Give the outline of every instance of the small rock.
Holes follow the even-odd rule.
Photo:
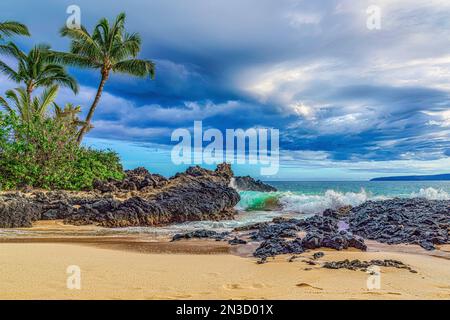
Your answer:
[[[232,245],[243,245],[247,244],[247,241],[240,239],[236,237],[233,239],[228,241],[229,244]]]
[[[313,254],[313,258],[316,260],[321,258],[324,257],[325,254],[322,252],[318,252]]]

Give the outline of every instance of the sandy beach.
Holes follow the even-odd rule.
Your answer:
[[[366,285],[369,274],[359,271],[323,269],[320,265],[310,266],[302,260],[311,258],[315,251],[305,253],[293,262],[288,262],[289,256],[280,256],[266,264],[258,265],[255,259],[244,256],[245,250],[212,241],[184,241],[176,243],[141,242],[131,239],[127,240],[108,238],[93,240],[85,239],[16,239],[12,242],[4,239],[0,244],[0,299],[450,299],[450,262],[448,258],[449,246],[444,246],[432,256],[424,254],[414,246],[404,252],[382,251],[372,252],[320,250],[326,254],[319,262],[353,259],[367,260],[378,259],[397,259],[407,264],[419,273],[413,273],[403,269],[381,268],[381,290],[369,290]],[[67,268],[74,265],[81,268],[81,290],[68,290],[67,285]]]

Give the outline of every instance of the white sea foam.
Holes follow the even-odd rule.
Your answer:
[[[435,189],[431,187],[424,189],[419,189],[421,190],[417,193],[413,193],[412,196],[414,198],[425,198],[431,200],[450,200],[450,194],[441,189]]]
[[[303,194],[287,193],[279,199],[284,211],[296,212],[309,214],[312,213],[320,213],[327,209],[337,209],[346,206],[357,206],[369,200],[383,200],[387,198],[381,196],[375,197],[372,196],[363,189],[358,193],[350,192],[346,193],[338,192],[334,190],[327,190],[324,195],[305,195]]]

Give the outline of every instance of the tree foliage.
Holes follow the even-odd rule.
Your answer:
[[[123,179],[123,171],[118,155],[111,151],[100,151],[82,147],[77,144],[75,139],[77,132],[71,124],[61,118],[55,117],[47,117],[43,118],[35,117],[30,122],[24,123],[13,113],[0,113],[0,189],[6,190],[21,188],[25,186],[47,189],[82,190],[91,189],[95,180],[105,180],[110,178]]]

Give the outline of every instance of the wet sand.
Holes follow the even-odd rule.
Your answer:
[[[302,260],[311,258],[314,251],[302,254],[292,263],[287,262],[290,256],[281,256],[262,265],[257,264],[255,259],[249,257],[253,245],[232,247],[225,242],[196,240],[172,242],[141,235],[91,237],[91,232],[97,227],[84,227],[62,226],[65,231],[73,232],[76,236],[57,237],[51,233],[60,234],[61,228],[58,222],[47,222],[32,229],[48,232],[35,237],[27,236],[10,238],[0,237],[0,299],[450,299],[450,246],[443,246],[438,250],[430,253],[416,246],[390,246],[369,242],[369,252],[320,250],[326,254],[319,262],[345,260],[397,259],[409,265],[419,273],[415,274],[403,269],[381,268],[380,289],[369,290],[366,284],[371,275],[360,271],[322,269],[320,265],[310,266]],[[67,285],[67,266],[78,265],[81,271],[81,290],[68,290]]]

